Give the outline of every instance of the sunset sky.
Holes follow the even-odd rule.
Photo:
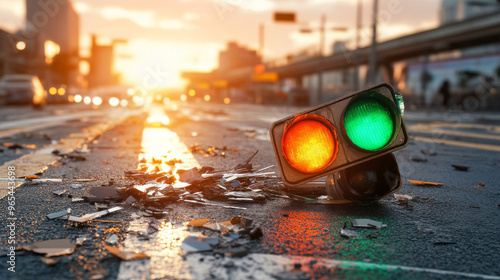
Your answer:
[[[74,5],[80,16],[80,33],[81,54],[86,57],[89,53],[90,34],[95,33],[104,41],[112,39],[129,39],[129,44],[117,46],[116,71],[123,73],[124,82],[138,84],[142,83],[148,68],[163,74],[162,86],[182,87],[179,75],[180,70],[210,71],[217,66],[218,51],[224,49],[227,41],[236,41],[251,48],[258,48],[258,27],[261,22],[265,25],[265,46],[264,53],[266,59],[279,58],[291,53],[310,47],[317,47],[319,42],[319,34],[300,34],[299,29],[306,27],[317,28],[322,14],[327,15],[328,27],[348,27],[348,32],[328,32],[326,52],[331,52],[330,44],[337,40],[347,41],[349,47],[354,45],[356,17],[356,0],[140,0],[73,0]],[[379,7],[380,14],[379,41],[414,32],[437,27],[439,19],[440,1],[434,0],[380,0]],[[14,31],[24,26],[25,0],[0,1],[0,28]],[[363,22],[362,43],[367,44],[370,40],[370,22],[372,6],[372,0],[363,0]],[[296,11],[298,23],[293,24],[273,23],[272,18],[273,11]]]

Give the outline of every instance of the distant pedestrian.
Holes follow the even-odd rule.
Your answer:
[[[446,109],[447,108],[450,95],[450,84],[448,80],[444,80],[439,90],[439,93],[442,97],[442,109]]]

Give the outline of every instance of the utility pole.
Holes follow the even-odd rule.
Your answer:
[[[359,69],[360,65],[359,56],[360,41],[362,22],[362,2],[363,1],[359,0],[357,2],[357,20],[356,26],[357,24],[356,33],[356,43],[355,60],[354,79],[354,83],[355,91],[359,90],[360,86],[359,79]]]
[[[322,101],[323,83],[323,58],[325,39],[325,31],[326,17],[324,14],[321,16],[320,31],[319,29],[320,37],[319,49],[318,68],[318,72],[317,97],[316,104],[321,104],[323,100]]]
[[[374,0],[373,5],[373,24],[372,28],[373,28],[371,51],[370,56],[369,67],[367,83],[365,84],[371,84],[375,83],[377,66],[376,48],[377,44],[377,27],[378,5],[378,0]]]
[[[259,26],[259,53],[262,63],[264,60],[264,52],[263,54],[264,48],[264,25],[262,22]]]

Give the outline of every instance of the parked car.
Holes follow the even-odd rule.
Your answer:
[[[45,104],[47,98],[47,94],[42,85],[38,77],[33,75],[17,74],[9,74],[3,76],[0,80],[0,96],[3,96],[4,100],[6,104],[31,104],[35,107],[39,107]]]

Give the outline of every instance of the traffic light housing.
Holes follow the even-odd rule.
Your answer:
[[[387,157],[381,157],[404,147],[408,144],[409,138],[404,124],[402,120],[402,98],[387,84],[381,84],[366,89],[275,122],[270,129],[271,139],[283,182],[286,186],[297,186],[320,177],[336,174],[340,176],[337,180],[343,180],[347,172],[357,170],[355,166],[380,157],[379,161],[387,162]],[[399,171],[390,171],[399,175]]]

